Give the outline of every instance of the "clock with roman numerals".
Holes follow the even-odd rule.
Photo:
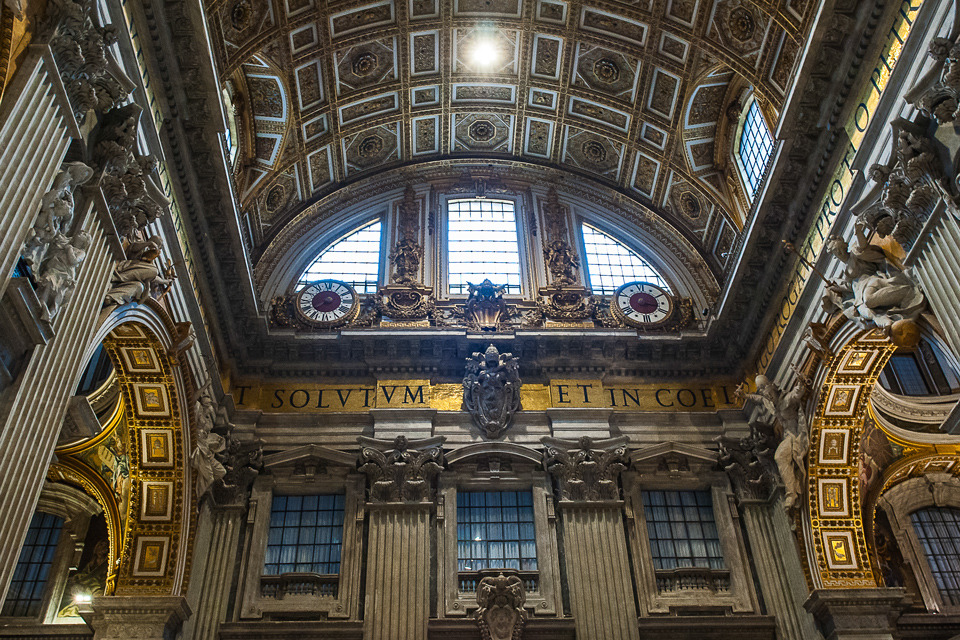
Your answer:
[[[674,301],[671,295],[660,287],[648,282],[639,281],[627,283],[617,289],[611,302],[611,311],[614,316],[628,326],[639,328],[651,328],[656,327],[666,322],[672,317],[674,310]]]
[[[357,316],[359,309],[359,298],[354,289],[342,281],[328,279],[314,282],[300,290],[297,294],[295,304],[296,311],[300,318],[311,325],[329,328],[346,324],[351,321]]]

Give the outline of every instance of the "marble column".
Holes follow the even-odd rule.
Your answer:
[[[903,588],[873,588],[871,589],[822,589],[813,591],[805,605],[815,618],[826,640],[893,640],[899,636],[896,632],[896,621],[908,601]]]
[[[558,487],[565,569],[570,595],[570,603],[578,638],[602,638],[606,640],[639,640],[637,612],[623,520],[623,503],[620,499],[619,477],[626,465],[626,437],[593,440],[587,436],[574,440],[543,438],[546,468],[555,479]]]
[[[183,635],[184,640],[217,640],[220,625],[226,620],[227,608],[229,601],[228,595],[236,579],[235,570],[240,534],[247,511],[244,504],[233,504],[221,506],[208,502],[199,517],[197,537],[194,549],[194,567],[187,598],[195,614],[184,624]]]
[[[380,503],[368,505],[369,540],[367,560],[366,593],[364,620],[364,639],[369,640],[426,640],[430,606],[430,523],[433,504]]]
[[[93,640],[168,640],[176,637],[184,620],[191,614],[184,597],[178,596],[107,596],[94,598],[90,606],[81,610],[81,616],[94,631]]]
[[[368,543],[366,589],[364,616],[364,639],[369,640],[426,640],[431,598],[431,519],[435,506],[433,500],[435,493],[434,481],[444,462],[441,437],[411,440],[402,434],[391,441],[360,437],[360,471],[368,476]]]

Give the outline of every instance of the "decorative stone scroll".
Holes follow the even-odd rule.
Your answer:
[[[506,290],[506,285],[498,285],[485,278],[478,286],[468,282],[469,296],[464,308],[463,316],[468,326],[479,330],[494,331],[503,329],[511,315],[503,296]]]
[[[561,501],[599,501],[620,499],[620,491],[618,482],[620,474],[627,467],[626,448],[628,440],[627,436],[598,440],[593,440],[586,435],[577,440],[564,440],[547,437],[541,439],[545,446],[544,465],[556,480]]]
[[[466,372],[463,382],[463,407],[470,412],[474,423],[488,439],[501,437],[512,421],[514,415],[520,408],[520,399],[521,381],[519,377],[519,361],[510,353],[500,353],[492,343],[484,353],[475,352],[467,359]]]
[[[359,470],[368,476],[370,502],[419,502],[431,500],[434,492],[433,481],[443,468],[444,459],[441,446],[445,438],[441,436],[411,441],[399,434],[393,441],[373,439],[361,436],[357,439],[361,445]]]
[[[479,608],[475,613],[482,640],[520,640],[523,636],[523,629],[527,619],[527,615],[523,607],[526,597],[522,580],[514,570],[506,569],[502,570],[484,570],[480,572],[482,577],[476,591]]]

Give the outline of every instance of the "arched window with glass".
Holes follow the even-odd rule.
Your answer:
[[[738,163],[743,179],[748,199],[753,200],[766,172],[773,150],[773,137],[764,119],[757,99],[752,99],[743,117],[743,124],[737,146],[737,154]]]
[[[360,294],[373,294],[377,291],[381,261],[382,241],[382,221],[378,218],[369,221],[347,233],[327,247],[316,257],[299,278],[296,288],[299,289],[319,280],[328,279],[340,280],[349,284]]]
[[[587,284],[596,295],[612,295],[623,284],[634,281],[643,281],[652,283],[669,292],[670,287],[661,275],[643,258],[634,250],[612,236],[589,223],[583,222],[580,227],[583,243]]]

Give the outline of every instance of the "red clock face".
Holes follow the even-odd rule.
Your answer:
[[[663,289],[653,284],[645,282],[632,282],[624,285],[618,289],[611,304],[615,314],[625,323],[632,326],[641,327],[657,325],[667,320],[671,315],[673,307],[673,301],[670,295]]]
[[[650,314],[658,309],[658,302],[656,298],[648,293],[644,292],[639,292],[631,296],[629,303],[631,308],[635,311],[641,314]]]
[[[312,305],[315,310],[322,313],[332,312],[340,307],[342,299],[338,293],[331,291],[322,291],[313,297],[312,301]]]

